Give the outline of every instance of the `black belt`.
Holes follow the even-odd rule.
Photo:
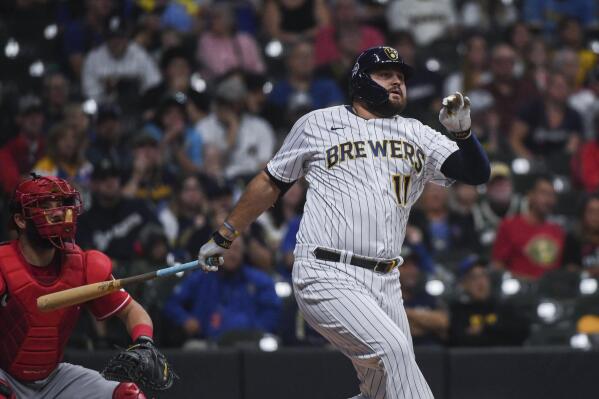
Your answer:
[[[380,260],[378,261],[356,255],[352,255],[348,262],[349,264],[382,273],[387,273],[393,270],[397,266],[399,266],[399,259],[385,260]],[[316,258],[321,260],[337,262],[341,262],[341,253],[337,251],[326,249],[318,246],[313,252]]]

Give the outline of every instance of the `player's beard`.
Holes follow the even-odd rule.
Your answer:
[[[385,118],[394,117],[392,116],[399,115],[405,109],[407,102],[402,94],[400,100],[396,101],[391,101],[389,97],[390,97],[391,93],[386,101],[382,104],[375,105],[371,104],[366,106],[372,113],[380,117]]]
[[[400,102],[395,102],[387,101],[377,109],[377,113],[381,116],[386,118],[401,114],[401,112],[405,109],[406,103],[402,101]]]
[[[54,246],[50,240],[41,236],[38,231],[33,221],[29,220],[26,220],[26,224],[25,228],[24,233],[28,240],[29,244],[35,248],[42,249],[47,249],[54,248]]]

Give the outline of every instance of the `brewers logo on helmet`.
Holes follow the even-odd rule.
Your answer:
[[[384,50],[387,55],[389,59],[393,60],[397,60],[399,57],[399,55],[396,49],[389,47],[384,47]]]

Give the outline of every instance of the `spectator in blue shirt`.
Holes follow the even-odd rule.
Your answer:
[[[239,330],[251,331],[274,332],[279,324],[281,306],[281,302],[275,291],[273,280],[270,276],[248,265],[242,264],[244,249],[243,239],[237,239],[227,253],[223,264],[218,273],[205,273],[198,271],[186,277],[176,288],[164,307],[165,315],[184,330],[188,337],[216,340],[226,333]]]
[[[163,156],[167,162],[169,168],[174,174],[182,173],[191,174],[200,172],[203,161],[203,142],[202,137],[197,131],[194,126],[190,124],[186,106],[188,100],[186,95],[182,92],[178,92],[173,95],[169,96],[161,101],[157,114],[153,122],[149,123],[144,126],[144,131],[152,136],[159,142],[159,146]]]
[[[327,107],[343,103],[344,97],[334,80],[315,77],[315,63],[314,46],[310,42],[300,41],[291,47],[286,60],[288,75],[283,79],[275,83],[269,97],[268,102],[288,114],[292,114],[296,109],[309,110]]]

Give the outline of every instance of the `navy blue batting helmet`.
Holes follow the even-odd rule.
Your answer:
[[[413,68],[405,63],[396,49],[386,46],[379,46],[367,49],[358,56],[351,73],[350,86],[350,95],[352,99],[357,98],[372,106],[378,106],[383,104],[388,101],[388,92],[371,78],[369,74],[373,68],[384,66],[397,66],[403,74],[406,81],[413,73]]]

